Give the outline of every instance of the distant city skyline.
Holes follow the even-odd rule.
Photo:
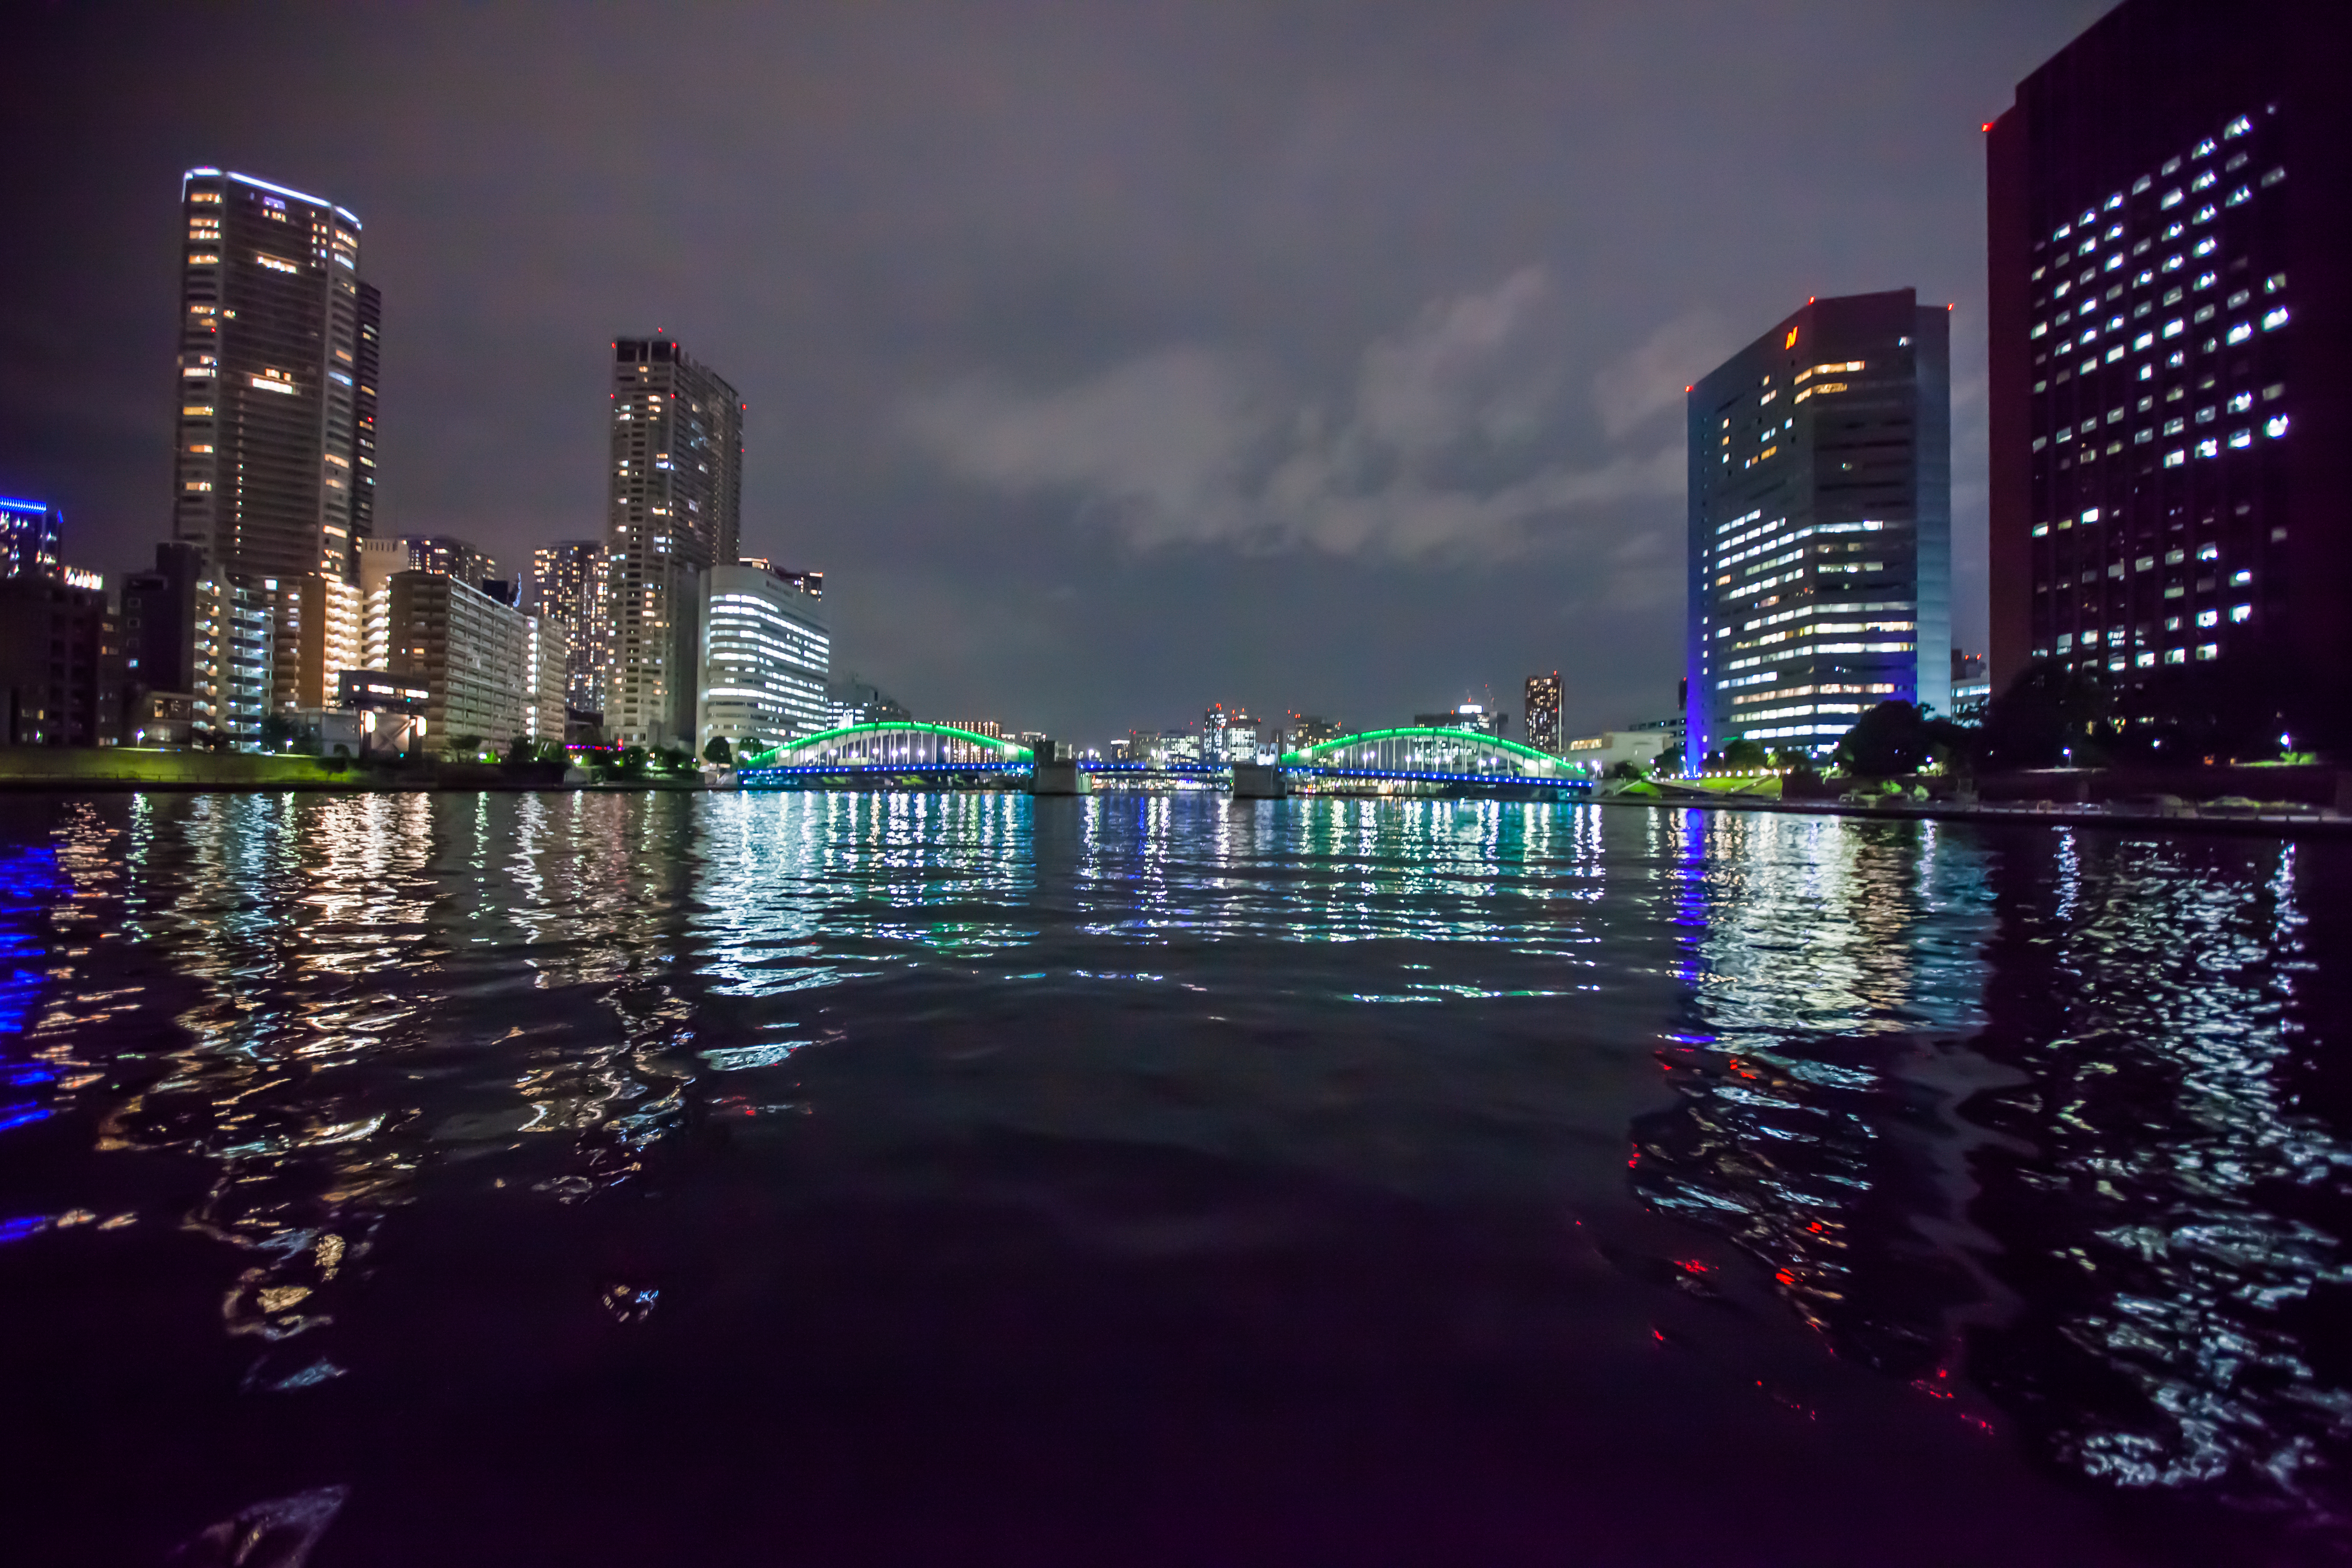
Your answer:
[[[58,122],[106,127],[66,169],[26,169],[26,201],[89,215],[23,258],[0,332],[53,374],[0,393],[0,491],[56,499],[83,542],[67,552],[115,576],[147,564],[173,479],[164,415],[178,324],[158,258],[180,244],[179,172],[230,166],[341,202],[366,220],[367,278],[385,289],[378,534],[454,533],[511,563],[549,541],[601,534],[604,343],[656,328],[720,368],[761,416],[746,460],[745,552],[823,567],[840,653],[924,710],[999,710],[1062,733],[1109,736],[1230,691],[1268,710],[1407,714],[1559,667],[1570,733],[1666,715],[1680,668],[1678,389],[1786,300],[1910,284],[1956,310],[1957,595],[1963,641],[1983,642],[1982,137],[2018,81],[2100,12],[2100,5],[1922,4],[1757,14],[1490,5],[1476,26],[1412,10],[1129,13],[680,15],[663,47],[698,87],[693,121],[630,128],[606,110],[635,76],[641,40],[619,15],[472,12],[393,30],[343,16],[185,17],[161,10],[128,34],[64,10],[26,23],[25,47],[53,64],[2,110],[26,138]]]

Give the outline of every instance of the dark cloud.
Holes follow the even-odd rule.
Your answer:
[[[838,600],[843,659],[926,711],[1047,726],[1087,738],[1184,719],[1213,698],[1376,721],[1562,667],[1572,725],[1666,711],[1679,659],[1681,386],[1805,296],[1904,286],[1956,304],[1956,446],[1962,640],[1980,639],[1983,574],[1982,121],[2008,103],[2012,84],[2103,8],[2043,1],[1748,5],[1003,4],[706,7],[54,7],[24,15],[5,125],[25,159],[0,314],[0,487],[67,503],[76,558],[113,570],[135,563],[167,516],[177,172],[218,162],[334,197],[366,220],[366,270],[386,294],[382,498],[387,527],[467,533],[504,556],[600,526],[606,343],[614,334],[667,328],[737,384],[749,405],[745,545],[825,567]]]

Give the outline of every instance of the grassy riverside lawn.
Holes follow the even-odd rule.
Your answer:
[[[1760,773],[1668,779],[1662,787],[1660,782],[1646,778],[1628,783],[1620,789],[1602,791],[1598,798],[1629,798],[1637,799],[1687,798],[1693,792],[1778,800],[1782,795],[1782,780],[1777,773]]]
[[[0,790],[397,790],[434,789],[454,791],[586,788],[646,791],[699,791],[709,786],[699,773],[577,765],[560,759],[517,763],[436,755],[362,761],[298,754],[127,748],[0,747]]]
[[[206,789],[312,787],[374,788],[383,777],[352,761],[301,755],[117,747],[88,748],[0,746],[0,787],[70,788],[78,786],[136,786]]]

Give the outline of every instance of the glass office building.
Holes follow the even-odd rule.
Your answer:
[[[1833,746],[1870,706],[1895,699],[1948,712],[1950,616],[1949,309],[1918,306],[1912,289],[1811,300],[1689,389],[1688,479],[1687,767],[1696,772],[1733,740],[1750,739],[1770,749],[1818,753]]]

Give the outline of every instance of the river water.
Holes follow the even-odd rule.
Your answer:
[[[2352,847],[2242,837],[1537,805],[982,795],[359,795],[0,797],[0,1278],[10,1394],[5,1508],[14,1562],[209,1562],[415,1563],[2279,1564],[2352,1561]]]

